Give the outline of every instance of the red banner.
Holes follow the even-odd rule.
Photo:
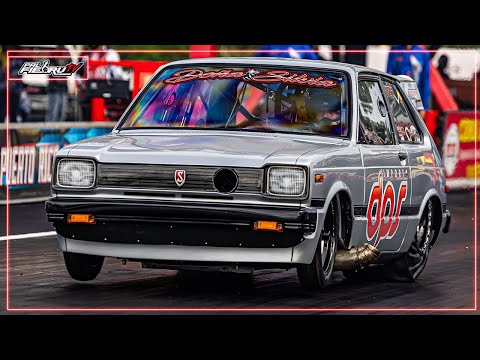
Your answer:
[[[480,158],[480,121],[476,121],[474,112],[453,112],[448,114],[446,120],[444,144],[443,145],[443,153],[444,163],[447,179],[473,180],[475,176],[475,171],[480,177],[480,167],[477,163]],[[477,151],[475,153],[475,147],[477,147]],[[476,129],[476,137],[475,134],[475,127]]]

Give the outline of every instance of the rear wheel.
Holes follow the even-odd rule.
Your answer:
[[[406,282],[411,282],[415,281],[425,268],[428,258],[432,240],[435,232],[434,227],[434,205],[432,200],[430,199],[427,203],[416,231],[414,239],[406,253],[386,266],[386,280]]]
[[[99,256],[73,253],[63,252],[66,267],[68,272],[73,279],[80,281],[87,281],[95,279],[100,272],[102,268],[104,260],[104,256]]]
[[[300,283],[305,288],[314,290],[326,287],[329,283],[332,276],[337,248],[337,233],[338,225],[336,209],[333,200],[330,205],[324,221],[322,231],[313,260],[310,264],[300,265],[297,268],[297,272]]]

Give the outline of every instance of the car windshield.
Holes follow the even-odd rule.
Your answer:
[[[155,79],[129,112],[121,125],[121,129],[148,128],[178,128],[240,130],[274,132],[305,133],[344,137],[348,135],[347,105],[346,76],[342,73],[330,71],[310,71],[272,68],[240,67],[201,67],[191,68],[168,68]]]

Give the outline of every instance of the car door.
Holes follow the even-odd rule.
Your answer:
[[[418,214],[424,197],[428,190],[435,188],[439,189],[438,185],[441,181],[441,176],[439,168],[440,159],[437,159],[438,153],[434,152],[429,140],[423,136],[422,132],[416,121],[416,118],[407,105],[408,99],[403,96],[397,84],[388,79],[384,78],[382,83],[386,96],[388,107],[392,116],[393,123],[399,144],[407,151],[409,163],[411,182],[411,202],[410,215],[414,216]],[[417,220],[411,219],[416,223],[412,226],[416,226]]]
[[[365,216],[365,234],[367,242],[382,251],[395,251],[399,249],[403,241],[408,225],[404,218],[404,208],[410,208],[410,176],[408,155],[404,148],[398,144],[393,131],[390,115],[386,105],[384,92],[380,82],[380,78],[375,76],[359,77],[359,132],[358,145],[362,155],[364,168],[364,205],[360,212]]]

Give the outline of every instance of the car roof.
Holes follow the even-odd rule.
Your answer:
[[[188,59],[171,62],[167,65],[183,65],[206,64],[249,64],[262,66],[263,65],[271,65],[303,67],[308,67],[314,69],[319,69],[346,70],[348,69],[357,73],[372,73],[385,76],[399,80],[397,77],[379,70],[363,66],[345,63],[330,61],[303,59],[282,58],[270,57],[210,57],[208,58],[202,58]]]

